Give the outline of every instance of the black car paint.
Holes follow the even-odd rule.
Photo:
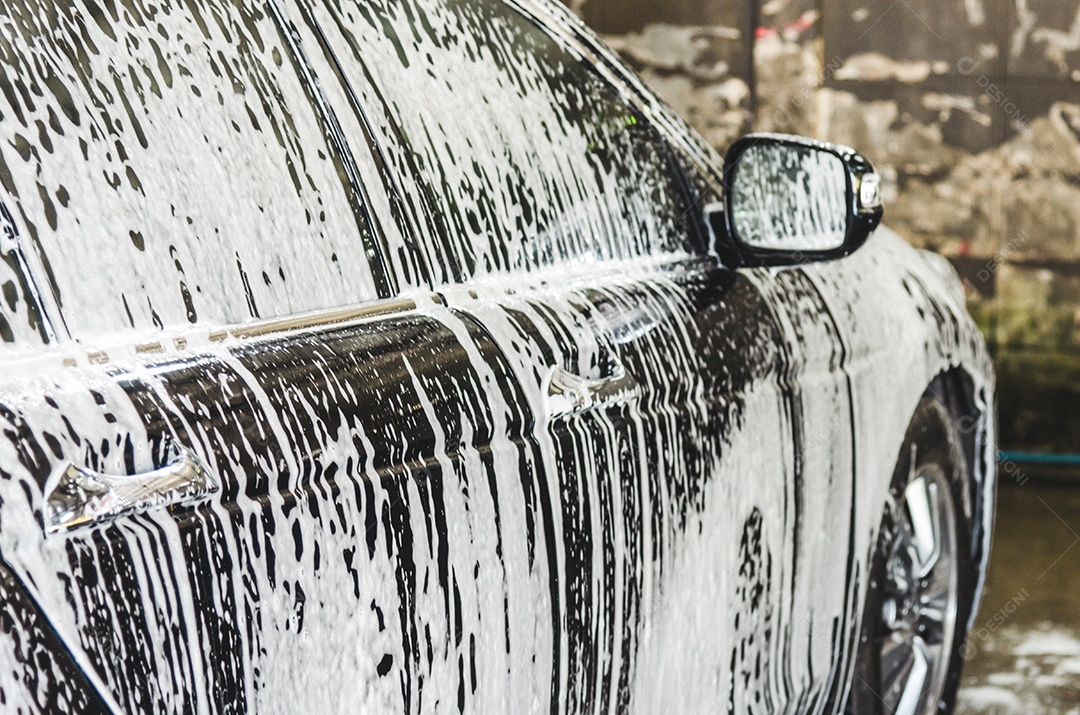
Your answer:
[[[751,497],[734,499],[740,519],[720,525],[739,546],[719,650],[729,711],[755,702],[764,710],[836,711],[846,694],[867,554],[859,551],[875,528],[881,487],[864,484],[855,451],[878,446],[860,433],[869,424],[861,365],[891,347],[859,339],[864,302],[888,267],[865,272],[860,294],[846,262],[777,272],[728,270],[705,255],[654,266],[615,266],[560,284],[524,281],[469,295],[453,288],[386,316],[184,348],[178,352],[82,356],[76,364],[8,380],[4,392],[4,434],[19,463],[2,462],[4,514],[21,514],[1,529],[0,552],[51,621],[92,681],[79,695],[92,710],[95,694],[126,712],[269,712],[290,707],[258,698],[295,687],[297,702],[342,680],[388,679],[401,710],[416,713],[446,698],[460,711],[483,701],[486,670],[523,665],[509,657],[522,635],[511,612],[522,601],[548,633],[533,637],[547,680],[537,685],[543,712],[586,712],[630,709],[658,584],[703,515],[717,512],[706,493],[733,442],[748,431],[774,432],[790,452],[763,460],[773,470],[747,478],[774,481],[785,497],[779,513]],[[161,464],[170,441],[199,451],[222,479],[222,491],[204,506],[143,515],[54,538],[17,531],[40,517],[42,495],[56,467],[70,459],[133,473]],[[633,402],[547,420],[536,397],[548,367],[588,374],[602,350],[615,350],[642,388]],[[281,650],[292,639],[325,636],[336,618],[346,634],[352,618],[387,636],[339,673]],[[913,267],[892,266],[928,326],[951,326],[944,341],[977,372],[977,339],[935,287],[917,285],[917,260],[891,247]],[[72,672],[57,648],[58,666],[28,661],[22,680],[44,713],[66,709],[63,679],[43,675]],[[808,571],[836,578],[837,604],[814,603],[799,591]],[[920,336],[896,335],[897,342],[920,340],[931,370],[918,392],[953,364],[936,356],[937,327]],[[827,633],[827,668],[814,653],[795,653],[793,629]],[[481,514],[491,523],[474,526],[483,546],[462,535],[447,514]],[[293,682],[280,683],[258,669],[271,657],[288,663]],[[777,656],[811,664],[812,682],[796,682]],[[477,656],[477,642],[496,640],[508,656],[503,664]],[[761,390],[778,404],[775,412],[747,411],[748,395]],[[493,583],[502,609],[482,610],[478,583]],[[808,490],[826,490],[831,511],[807,509]],[[389,599],[373,598],[367,580],[389,577]],[[344,433],[356,452],[343,460],[330,445]],[[520,467],[512,474],[495,469],[509,453]],[[430,594],[440,613],[423,612],[416,604]],[[83,432],[64,416],[70,411],[96,430]],[[132,445],[133,426],[142,429],[150,446]],[[450,693],[428,684],[450,672]],[[693,196],[686,203],[695,207],[717,197]],[[34,312],[53,312],[24,298]],[[35,549],[50,556],[34,564]]]

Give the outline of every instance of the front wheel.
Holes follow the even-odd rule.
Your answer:
[[[849,714],[927,715],[951,712],[959,684],[962,664],[961,646],[974,598],[976,578],[971,554],[971,515],[967,505],[968,474],[959,434],[946,408],[934,398],[924,398],[911,421],[900,453],[871,566],[869,592],[864,610]]]

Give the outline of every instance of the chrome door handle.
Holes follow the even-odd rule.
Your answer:
[[[188,449],[173,447],[168,466],[142,474],[127,476],[106,475],[68,463],[60,470],[51,489],[46,489],[45,506],[45,529],[47,533],[54,533],[82,526],[106,522],[127,514],[162,507],[194,504],[220,489],[220,483],[199,457]]]
[[[553,367],[545,380],[545,389],[548,414],[554,416],[565,415],[588,410],[598,406],[616,404],[625,402],[637,396],[639,392],[638,381],[627,372],[622,362],[613,351],[608,356],[611,366],[610,375],[597,379],[589,379],[574,374],[560,367]]]

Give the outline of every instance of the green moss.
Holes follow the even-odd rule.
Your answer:
[[[987,341],[993,355],[997,377],[997,398],[1000,447],[1005,450],[1068,453],[1080,453],[1080,343],[1078,339],[1076,307],[1069,304],[1029,307],[1004,304],[999,300],[975,300],[969,302],[968,309]]]
[[[1001,350],[995,360],[998,383],[997,399],[999,420],[999,443],[1002,449],[1010,450],[1067,453],[1080,453],[1080,357],[1075,350],[1066,352],[1038,352]]]

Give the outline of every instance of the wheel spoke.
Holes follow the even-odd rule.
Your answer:
[[[895,634],[886,640],[883,646],[881,658],[882,697],[890,711],[894,710],[904,691],[914,664],[914,656],[910,640],[902,638],[899,634]]]
[[[902,695],[894,710],[894,715],[917,715],[925,694],[930,664],[929,655],[926,651],[921,639],[915,638],[912,644],[912,662],[910,674],[904,686]]]
[[[940,537],[941,527],[937,504],[936,484],[932,485],[927,478],[919,476],[912,481],[905,492],[905,504],[909,520],[914,559],[917,569],[916,575],[923,579],[933,568],[940,554]]]

